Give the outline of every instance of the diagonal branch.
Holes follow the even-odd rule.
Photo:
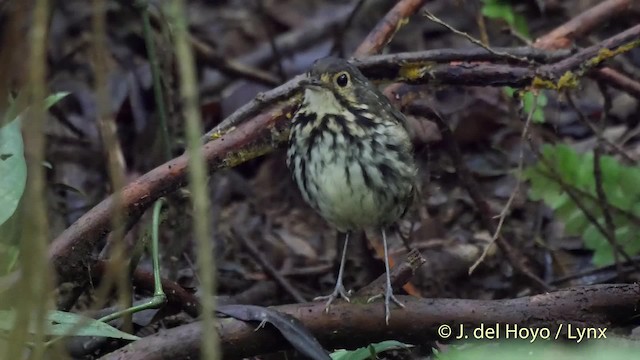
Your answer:
[[[604,54],[612,56],[620,47],[640,38],[640,25],[636,25],[622,33],[556,63],[544,65],[538,69],[508,64],[467,63],[437,64],[431,67],[423,74],[413,65],[389,63],[386,57],[377,58],[381,69],[373,66],[364,69],[367,75],[393,78],[394,74],[403,78],[414,76],[410,80],[417,83],[457,84],[495,86],[509,85],[520,87],[531,85],[534,79],[544,74],[544,78],[557,80],[568,71],[579,69],[584,63],[595,59],[598,63],[603,57],[602,48],[610,51]],[[216,139],[202,146],[202,151],[211,170],[234,166],[250,159],[266,154],[285,140],[289,120],[297,104],[296,94],[298,77],[258,97],[226,120],[235,119],[234,131],[217,132],[207,137]],[[53,263],[61,281],[83,277],[91,251],[95,246],[111,229],[110,221],[113,198],[109,197],[85,214],[56,238],[49,248],[49,258]],[[152,170],[125,187],[122,192],[123,215],[129,225],[135,223],[144,210],[158,198],[184,185],[186,180],[187,156],[183,155]],[[414,1],[406,0],[398,2],[389,15],[401,4],[410,4],[415,11],[420,6]],[[375,29],[391,29],[386,25]],[[393,15],[398,21],[405,17]],[[389,33],[382,38],[388,39]],[[390,22],[387,18],[381,22]]]
[[[295,103],[291,100],[286,101],[284,105],[276,103],[263,103],[259,97],[251,103],[257,104],[261,110],[254,110],[243,107],[239,111],[245,109],[247,118],[253,117],[251,121],[246,122],[223,136],[216,136],[217,140],[203,144],[202,152],[211,170],[232,167],[250,159],[266,154],[285,139],[288,115],[293,111]],[[113,195],[91,209],[56,238],[49,247],[48,255],[58,275],[58,281],[67,281],[84,277],[86,267],[92,266],[91,251],[96,245],[111,229],[110,221],[113,209]],[[121,213],[129,226],[135,223],[139,217],[156,199],[177,189],[186,183],[187,165],[188,159],[186,155],[182,155],[148,172],[125,187],[120,194],[122,206]],[[424,1],[410,0],[400,0],[387,14],[374,29],[361,46],[359,51],[363,54],[378,52],[392,37],[400,22],[413,12],[417,11]],[[295,80],[273,90],[273,93],[282,92],[277,99],[286,99],[292,87],[288,84]],[[9,282],[13,282],[20,277],[9,277]]]

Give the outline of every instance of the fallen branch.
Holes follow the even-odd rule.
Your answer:
[[[341,301],[335,303],[328,314],[324,312],[324,304],[320,302],[277,306],[273,309],[296,317],[313,333],[325,348],[354,348],[390,338],[410,343],[423,343],[431,341],[452,341],[459,333],[460,325],[464,326],[467,334],[471,334],[474,328],[482,325],[486,328],[498,326],[505,331],[507,324],[521,328],[547,328],[553,337],[561,325],[560,332],[565,337],[568,326],[583,328],[587,327],[600,329],[629,324],[630,319],[637,318],[640,312],[637,305],[640,294],[640,284],[616,284],[572,288],[550,293],[506,300],[428,299],[419,299],[407,296],[397,296],[406,305],[404,309],[393,307],[389,325],[385,327],[383,306],[378,301],[367,305],[365,301],[348,304]],[[103,357],[104,360],[121,359],[183,359],[199,353],[202,331],[199,323],[192,323],[151,335]],[[222,319],[219,323],[219,332],[221,344],[225,358],[243,358],[291,348],[274,329],[268,326],[256,330],[257,323],[247,323],[232,319]],[[438,328],[445,323],[452,328],[452,336],[446,339],[438,335]],[[605,335],[611,334],[605,330]]]

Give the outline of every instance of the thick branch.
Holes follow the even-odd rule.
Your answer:
[[[427,0],[404,0],[398,2],[376,26],[359,46],[354,53],[355,58],[373,54],[378,52],[387,45],[400,27],[405,23],[405,19],[416,12]]]
[[[640,284],[617,284],[573,288],[545,294],[506,300],[426,299],[419,299],[407,296],[397,296],[407,308],[393,308],[389,325],[385,326],[383,305],[378,302],[370,304],[337,302],[328,314],[324,312],[324,304],[320,302],[278,306],[273,309],[292,315],[302,322],[318,339],[325,348],[346,347],[356,347],[391,338],[410,343],[424,343],[428,341],[448,341],[436,335],[438,327],[443,324],[451,325],[455,337],[461,324],[469,331],[483,323],[485,327],[497,324],[504,330],[505,324],[516,324],[522,327],[547,327],[553,335],[561,324],[565,330],[569,324],[578,327],[611,327],[623,324],[640,314],[640,309],[636,306],[640,293]],[[102,359],[182,359],[198,353],[202,335],[200,323],[192,323],[152,335],[108,355]],[[237,358],[253,356],[289,348],[280,335],[270,326],[256,330],[257,324],[247,323],[232,319],[220,320],[219,332],[225,358]]]
[[[570,47],[574,39],[582,37],[593,30],[596,27],[620,15],[631,8],[632,0],[607,0],[591,8],[570,20],[552,31],[537,39],[534,45],[535,47],[549,50],[566,48]]]
[[[442,63],[446,69],[448,62],[466,62],[489,61],[493,64],[485,64],[488,75],[479,74],[480,79],[476,81],[485,84],[490,76],[495,76],[496,72],[506,73],[513,72],[506,81],[513,82],[523,75],[512,67],[503,68],[497,65],[500,70],[494,71],[489,70],[491,65],[512,60],[493,54],[482,48],[472,48],[470,49],[442,49],[374,56],[353,60],[354,64],[366,75],[372,80],[387,81],[397,80],[399,72],[418,68],[426,63]],[[249,118],[255,116],[272,104],[293,97],[299,90],[299,82],[305,76],[299,75],[280,86],[261,94],[251,101],[240,108],[202,138],[206,141],[215,138],[215,134],[223,133]],[[519,48],[500,48],[502,52],[512,53],[524,58],[541,63],[549,63],[567,58],[572,52],[568,50],[550,52],[533,48],[517,47]],[[443,82],[456,81],[446,77],[447,72],[445,71]],[[533,70],[528,70],[528,75],[533,76]]]
[[[626,0],[607,0],[587,10],[568,21],[544,36],[537,39],[533,46],[537,48],[549,50],[565,48],[570,48],[574,40],[585,36],[597,27],[622,14],[630,10],[635,9],[640,10],[640,7],[636,1]],[[625,75],[611,68],[606,67],[592,72],[591,76],[612,86],[618,89],[626,92],[640,99],[640,83]]]

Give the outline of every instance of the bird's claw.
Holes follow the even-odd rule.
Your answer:
[[[329,309],[332,302],[339,297],[340,297],[350,303],[350,299],[351,291],[346,291],[343,285],[339,284],[341,285],[336,286],[334,290],[331,294],[325,296],[321,296],[314,298],[314,301],[322,301],[327,300],[325,307],[325,312],[329,313]]]
[[[375,295],[369,298],[366,302],[370,303],[380,298],[384,297],[385,313],[385,321],[387,325],[389,324],[390,312],[390,302],[393,302],[401,308],[405,308],[405,305],[396,298],[391,287],[387,287],[385,292]]]

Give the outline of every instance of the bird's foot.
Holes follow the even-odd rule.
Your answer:
[[[322,301],[327,300],[325,307],[325,312],[329,312],[329,309],[332,302],[339,297],[341,297],[348,302],[350,302],[351,291],[346,291],[342,284],[337,284],[334,290],[331,294],[325,296],[321,296],[314,298],[314,301]]]
[[[393,287],[387,286],[384,293],[377,294],[371,297],[367,300],[368,303],[372,302],[380,298],[384,297],[385,313],[385,321],[387,325],[389,324],[390,312],[390,303],[393,302],[401,308],[406,306],[398,300],[393,293]]]

